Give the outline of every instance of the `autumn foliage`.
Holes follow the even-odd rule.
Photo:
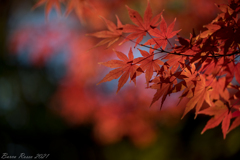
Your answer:
[[[159,108],[161,109],[167,97],[178,92],[180,93],[179,102],[184,99],[188,99],[182,118],[193,109],[195,109],[195,118],[200,114],[212,116],[202,131],[202,133],[209,129],[217,127],[221,123],[223,135],[224,139],[228,133],[235,128],[240,125],[240,85],[240,72],[239,53],[240,42],[239,38],[240,32],[240,21],[238,17],[240,10],[240,1],[236,0],[229,0],[229,4],[216,4],[221,12],[212,22],[204,26],[205,30],[198,34],[193,30],[190,34],[189,39],[181,37],[179,34],[181,30],[174,30],[176,19],[173,20],[171,24],[167,25],[162,12],[154,16],[149,1],[143,17],[136,11],[126,6],[129,16],[133,24],[123,24],[116,15],[117,23],[116,24],[102,17],[107,27],[107,30],[91,33],[87,35],[103,39],[94,46],[97,47],[104,45],[110,47],[117,43],[121,45],[129,41],[134,45],[125,53],[114,49],[118,59],[107,61],[99,63],[107,67],[113,68],[98,84],[120,78],[118,81],[117,93],[125,85],[128,80],[138,86],[137,80],[140,75],[144,75],[146,82],[146,88],[155,90],[155,94],[150,105],[150,106],[160,100]],[[60,11],[59,2],[67,2],[67,13],[75,9],[81,17],[81,9],[77,8],[78,4],[71,4],[78,1],[71,0],[67,1],[55,0],[41,0],[35,5],[38,6],[46,2],[46,12],[48,13],[51,7],[55,5]],[[133,54],[139,52],[141,56],[135,58]],[[144,37],[148,38],[147,42],[143,42]],[[171,40],[177,36],[175,43]]]

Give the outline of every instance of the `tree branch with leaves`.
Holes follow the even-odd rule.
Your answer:
[[[180,92],[179,102],[184,98],[189,99],[184,112],[182,118],[190,111],[195,109],[195,119],[198,114],[213,116],[207,123],[202,132],[203,133],[207,130],[215,127],[222,123],[222,127],[223,137],[226,138],[227,133],[240,125],[240,68],[239,57],[240,53],[239,49],[240,45],[240,21],[238,17],[240,10],[240,0],[229,0],[229,4],[221,4],[217,6],[221,12],[212,22],[204,26],[207,30],[197,35],[193,29],[189,39],[181,37],[178,33],[182,30],[173,31],[176,19],[168,26],[163,16],[163,11],[153,17],[152,10],[149,1],[143,17],[136,11],[126,6],[130,19],[135,24],[122,24],[120,20],[116,15],[117,25],[107,19],[103,18],[108,30],[88,34],[88,36],[92,36],[103,39],[94,47],[105,45],[109,47],[117,43],[120,45],[129,41],[133,42],[133,47],[138,49],[142,57],[135,58],[131,47],[127,55],[119,51],[114,51],[119,59],[100,63],[100,64],[114,69],[107,74],[98,84],[119,78],[117,92],[121,89],[128,80],[133,81],[136,85],[136,80],[141,74],[145,74],[146,84],[146,88],[152,89],[156,91],[150,106],[161,99],[160,106],[161,109],[167,97],[176,92]],[[59,0],[48,0],[47,7],[47,14],[49,11],[49,6],[50,2],[58,6]],[[173,38],[177,36],[176,44],[171,44],[169,40]],[[151,37],[144,43],[142,43],[143,38],[147,36]],[[205,102],[207,104],[207,108],[202,107]],[[233,83],[235,78],[238,83]],[[168,43],[170,48],[166,50]],[[38,5],[44,1],[39,1]],[[141,48],[150,50],[146,51]]]

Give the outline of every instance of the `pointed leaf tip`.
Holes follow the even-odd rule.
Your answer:
[[[196,119],[198,114],[196,112],[195,114],[194,121]]]

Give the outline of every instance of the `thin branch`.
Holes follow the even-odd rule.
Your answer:
[[[157,49],[152,47],[139,43],[136,45],[142,46],[147,48],[156,50],[161,52],[175,55],[184,56],[190,57],[194,57],[197,55],[188,55],[180,53],[172,52],[167,51],[162,49],[163,48]],[[216,54],[213,56],[206,56],[209,57],[215,58],[219,57],[223,57],[235,55],[240,53],[240,51],[238,50],[230,54],[224,55],[220,55]],[[127,39],[132,42],[136,43],[135,41],[128,38],[122,35],[121,36],[126,39]],[[205,56],[200,56],[203,57],[207,57]]]

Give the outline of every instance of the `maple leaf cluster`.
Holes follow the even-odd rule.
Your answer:
[[[167,97],[174,93],[181,92],[180,101],[184,98],[188,99],[182,119],[190,110],[195,109],[195,119],[198,114],[203,114],[213,116],[207,123],[202,132],[203,133],[207,130],[215,127],[222,123],[222,130],[224,139],[228,132],[240,125],[240,108],[239,104],[240,94],[240,73],[239,52],[240,42],[239,38],[240,32],[240,21],[238,17],[240,10],[240,2],[237,0],[229,0],[229,4],[221,4],[217,6],[221,12],[211,23],[204,26],[207,29],[197,35],[194,31],[190,34],[190,38],[188,39],[178,36],[179,30],[173,31],[176,19],[168,26],[161,13],[153,17],[149,1],[143,17],[136,11],[126,6],[130,18],[134,24],[122,24],[117,16],[117,25],[110,21],[103,18],[107,26],[108,30],[93,33],[88,35],[104,39],[95,46],[108,44],[108,48],[115,43],[119,42],[120,45],[128,41],[134,42],[134,49],[138,45],[138,49],[142,56],[135,59],[131,47],[129,51],[128,56],[120,51],[115,51],[119,60],[111,60],[100,64],[114,69],[107,74],[98,84],[119,78],[117,93],[124,85],[128,79],[136,84],[136,80],[139,75],[145,74],[147,88],[157,90],[152,100],[151,105],[161,99],[160,109]],[[177,35],[176,44],[171,44],[170,39]],[[142,41],[145,36],[151,37],[144,44]],[[140,47],[147,48],[149,51],[142,50]],[[166,49],[168,43],[171,47]]]
[[[179,102],[184,98],[189,100],[183,114],[183,118],[190,110],[195,109],[195,119],[199,113],[213,116],[203,130],[202,133],[208,129],[216,127],[222,122],[222,131],[225,139],[228,132],[240,125],[239,96],[240,98],[240,67],[238,62],[239,58],[239,41],[238,37],[240,32],[239,28],[240,24],[238,17],[240,2],[237,0],[229,0],[229,5],[223,4],[217,6],[221,12],[211,23],[204,26],[206,30],[198,35],[193,31],[188,39],[178,36],[179,30],[173,31],[176,19],[168,26],[162,14],[162,12],[153,17],[152,10],[149,3],[143,17],[136,11],[126,6],[130,18],[134,24],[127,24],[123,25],[117,16],[117,25],[110,21],[104,18],[108,30],[93,33],[88,35],[103,39],[95,47],[107,44],[107,48],[118,42],[120,45],[128,41],[135,43],[134,48],[139,47],[149,48],[148,52],[139,48],[138,49],[142,57],[135,58],[131,47],[127,56],[119,51],[115,51],[119,60],[111,60],[100,64],[114,69],[107,74],[98,84],[119,78],[117,93],[129,79],[135,83],[138,76],[145,74],[147,88],[155,89],[156,91],[150,106],[161,99],[160,109],[167,97],[176,92],[181,93]],[[35,8],[43,4],[46,6],[46,13],[47,15],[54,6],[58,12],[61,12],[61,3],[67,4],[66,13],[67,14],[74,10],[80,19],[83,17],[86,10],[92,8],[88,0],[39,0],[34,7]],[[172,45],[170,39],[174,38],[177,34],[177,44]],[[142,42],[143,38],[147,36],[151,38],[144,43]],[[203,108],[203,104],[207,104],[207,107]],[[166,49],[167,45],[172,46]]]

